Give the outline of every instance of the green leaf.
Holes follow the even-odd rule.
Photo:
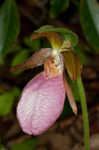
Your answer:
[[[97,0],[81,0],[80,14],[81,24],[86,38],[90,46],[94,48],[93,49],[97,52],[99,52],[99,4]]]
[[[72,89],[75,99],[75,100],[79,102],[80,100],[80,98],[79,93],[77,87],[78,89],[76,81],[75,84],[73,81],[71,84]]]
[[[78,90],[77,81],[73,82],[72,79],[71,81],[69,77],[68,79],[70,86],[71,84],[72,91],[74,95],[75,101],[79,102],[80,100],[79,91]]]
[[[78,37],[73,34],[73,35],[69,33],[68,35],[68,33],[63,35],[62,35],[64,40],[68,40],[73,44],[71,45],[76,46],[78,42]]]
[[[69,4],[69,0],[50,0],[50,6],[51,4],[50,9],[50,16],[51,18],[55,18],[56,17],[68,8]]]
[[[25,50],[23,50],[19,52],[14,58],[11,65],[12,67],[22,63],[28,59],[29,55],[29,51]],[[20,70],[12,73],[15,75],[18,75],[24,71],[20,71]]]
[[[0,116],[4,116],[8,114],[11,110],[15,99],[16,99],[16,97],[20,95],[20,90],[17,88],[13,88],[12,91],[5,93],[1,94],[0,97]]]
[[[35,148],[38,142],[38,139],[36,138],[30,138],[32,139],[27,139],[22,142],[14,144],[11,149],[12,150],[35,150]]]
[[[11,92],[13,94],[14,98],[16,98],[20,96],[20,89],[18,87],[14,87]]]
[[[71,87],[74,97],[75,101],[78,102],[80,101],[79,91],[78,90],[77,81],[73,82],[75,81],[72,81],[68,75],[66,75],[66,78],[68,82]]]
[[[48,31],[53,31],[51,30],[56,29],[52,26],[50,25],[46,25],[39,28],[39,29],[34,32],[40,33]]]
[[[7,148],[2,144],[2,140],[0,136],[0,150],[7,150]]]
[[[16,42],[16,39],[19,33],[19,27],[20,29],[19,20],[18,12],[15,1],[13,0],[5,0],[3,4],[1,9],[0,10],[0,63],[2,63],[3,59],[2,57],[7,50],[9,47],[10,49],[10,47],[15,40]]]
[[[71,115],[73,113],[69,103],[68,100],[68,98],[66,98],[63,110],[61,116],[60,115],[59,119],[62,119],[66,117],[67,116]]]
[[[26,37],[24,40],[24,43],[30,48],[35,51],[40,49],[40,39],[31,40],[31,39]]]
[[[78,42],[78,37],[75,33],[70,30],[66,28],[56,28],[52,26],[48,25],[44,26],[35,31],[35,32],[40,33],[48,31],[56,32],[61,33],[61,34],[66,41],[67,39],[70,40],[73,46],[76,46]]]
[[[80,45],[77,45],[74,49],[75,51],[79,56],[83,64],[86,65],[87,60],[86,56],[84,52],[84,48],[87,49],[87,47],[83,45],[84,46]]]
[[[2,144],[0,144],[0,150],[7,150],[7,148]]]
[[[4,54],[5,58],[8,54],[17,52],[22,51],[22,47],[19,45],[11,45],[11,47],[7,49],[7,50]]]
[[[81,0],[71,0],[74,5],[76,6],[77,10],[79,9],[80,1]]]

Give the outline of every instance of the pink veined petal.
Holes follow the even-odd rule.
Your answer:
[[[65,95],[65,90],[63,81],[63,77],[64,76],[60,75],[54,78],[48,79],[46,79],[44,71],[30,81],[23,90],[21,98],[18,104],[17,111],[17,116],[20,124],[24,132],[31,135],[38,135],[42,133],[48,129],[57,119],[60,115],[62,111],[64,105]]]

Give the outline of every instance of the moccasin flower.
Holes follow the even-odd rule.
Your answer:
[[[67,81],[64,76],[64,63],[69,74],[71,78],[76,78],[75,73],[74,71],[74,76],[72,73],[70,67],[68,67],[68,62],[65,63],[65,60],[63,56],[65,56],[65,52],[69,52],[69,55],[73,55],[74,64],[78,58],[79,57],[75,55],[76,59],[74,58],[74,54],[73,54],[67,50],[72,49],[71,43],[68,41],[63,42],[61,38],[57,33],[51,32],[43,32],[45,33],[37,34],[37,33],[32,36],[32,39],[45,36],[48,38],[52,45],[52,49],[48,48],[42,49],[34,54],[31,58],[24,63],[13,68],[12,67],[12,71],[20,69],[26,69],[33,68],[40,65],[44,64],[44,71],[39,74],[35,77],[27,84],[23,90],[20,100],[17,107],[17,117],[19,121],[21,127],[24,132],[31,135],[37,135],[41,134],[54,124],[54,123],[59,117],[63,109],[64,105],[65,97],[65,93],[66,93],[69,99],[70,104],[75,114],[77,113],[77,109],[71,89]],[[77,77],[80,73],[78,69],[78,73],[76,70]],[[76,68],[75,64],[74,66],[74,70]],[[62,51],[64,55],[61,54]],[[66,55],[67,59],[69,58]]]
[[[63,80],[63,76],[61,75],[58,76],[53,78],[47,79],[45,73],[46,72],[42,72],[34,78],[27,84],[22,93],[21,99],[20,100],[18,104],[17,111],[17,116],[21,126],[24,132],[32,135],[38,135],[42,133],[48,129],[56,120],[60,115],[62,111],[64,105],[65,95],[65,90]]]

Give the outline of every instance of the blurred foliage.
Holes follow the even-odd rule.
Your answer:
[[[55,18],[56,17],[64,11],[69,7],[69,0],[61,0],[63,1],[59,0],[50,0],[50,6],[51,4],[50,9],[50,16],[51,18]]]
[[[68,101],[68,98],[66,98],[63,110],[61,115],[59,119],[61,119],[65,118],[65,117],[70,115],[73,114],[73,113]]]
[[[97,0],[81,0],[80,9],[80,13],[81,25],[85,35],[85,37],[89,43],[93,48],[95,51],[99,53],[99,4]]]
[[[74,82],[73,83],[70,79],[69,82],[70,84],[74,95],[75,101],[80,102],[80,98],[78,89],[76,81]]]
[[[86,52],[95,54],[99,53],[99,0],[49,0],[46,6],[48,12],[47,14],[48,20],[43,23],[36,25],[32,22],[36,19],[31,17],[34,16],[26,11],[24,16],[22,11],[21,13],[20,5],[17,0],[4,0],[0,8],[0,66],[4,65],[4,67],[7,65],[14,66],[23,62],[27,60],[31,55],[33,53],[38,50],[42,47],[50,47],[48,41],[44,39],[31,40],[31,36],[32,32],[36,33],[40,33],[48,31],[58,32],[63,38],[63,39],[71,41],[75,52],[79,55],[81,59],[83,64],[86,65],[87,61]],[[19,86],[15,85],[14,86],[12,81],[11,84],[12,90],[5,92],[0,92],[0,117],[4,117],[12,111],[14,104],[18,99],[20,95],[20,89],[24,84]],[[12,146],[11,150],[34,150],[39,140],[35,138],[31,139],[32,138],[22,141],[24,142],[17,143]],[[30,4],[32,8],[36,6],[37,11],[32,12],[38,15],[38,8],[41,6],[45,10],[45,6],[43,7],[43,0],[41,2],[38,0],[36,5],[36,1],[27,0],[21,3],[28,4],[31,11]],[[69,82],[72,88],[76,102],[79,103],[80,99],[78,91],[76,82],[72,82],[68,76],[67,77]],[[61,119],[73,113],[67,100],[66,99],[63,112],[60,118]],[[11,74],[16,81],[15,77],[20,78],[20,74],[24,76],[24,71],[18,71]],[[76,26],[75,20],[80,19],[79,26],[81,27],[80,32],[78,26],[72,27],[74,22]],[[7,150],[2,144],[0,140],[0,150]],[[24,20],[29,23],[25,24],[23,20],[26,16],[28,19]],[[56,27],[52,26],[55,22]],[[45,26],[46,22],[51,25],[46,25]],[[28,27],[32,26],[32,30]],[[39,27],[41,27],[37,30],[34,30]],[[79,35],[74,32],[72,31],[76,31]],[[21,25],[21,31],[20,31],[20,23]],[[21,19],[22,14],[24,17]],[[69,25],[71,27],[68,29]],[[26,32],[24,37],[24,32]],[[60,26],[65,28],[58,27]],[[32,23],[30,23],[31,19]],[[38,18],[38,16],[35,17]],[[9,81],[4,81],[7,82]]]
[[[3,92],[5,93],[0,94],[0,116],[4,116],[8,114],[12,109],[14,102],[19,95],[20,95],[20,91],[19,88],[15,87],[9,92],[5,92],[7,93]]]
[[[24,40],[24,42],[26,45],[27,46],[30,48],[31,48],[32,52],[34,49],[34,51],[39,50],[41,46],[40,41],[39,39],[31,40],[30,38],[26,37]]]
[[[29,55],[29,54],[28,50],[23,50],[19,52],[18,52],[14,58],[13,58],[11,66],[12,66],[12,67],[17,65],[20,64],[28,59]],[[18,75],[24,71],[20,70],[12,73],[15,75]]]
[[[7,150],[7,148],[2,144],[1,137],[0,138],[0,150]]]
[[[86,46],[78,45],[74,48],[75,51],[79,56],[83,64],[86,65],[87,59],[85,54],[84,49],[88,49],[87,48]]]
[[[19,19],[18,12],[15,1],[13,0],[5,0],[0,11],[0,63],[4,62],[3,61],[3,55],[11,45],[12,43],[16,41],[17,36],[19,33]]]
[[[31,139],[26,139],[22,142],[14,144],[11,149],[12,150],[35,150],[35,148],[38,142],[38,139],[36,138],[29,138]]]

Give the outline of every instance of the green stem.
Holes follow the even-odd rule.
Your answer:
[[[81,77],[79,77],[77,81],[78,88],[81,101],[81,104],[83,116],[84,132],[84,136],[85,146],[85,150],[89,150],[89,128],[88,115],[87,109],[86,98],[84,89]]]

